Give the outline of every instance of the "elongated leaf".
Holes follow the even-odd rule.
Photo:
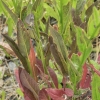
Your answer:
[[[100,77],[100,71],[95,68],[91,63],[90,66],[93,70],[93,71],[99,75]]]
[[[35,100],[35,98],[32,92],[24,86],[23,85],[21,82],[20,75],[20,74],[23,69],[19,67],[19,68],[15,70],[15,74],[17,81],[18,82],[22,92],[23,92],[25,100],[30,100],[34,99]]]
[[[66,26],[70,23],[71,15],[71,11],[72,7],[71,9],[71,4],[70,1],[67,5],[63,6],[63,20],[62,18],[63,22],[63,34],[65,32]]]
[[[64,43],[62,38],[58,32],[50,26],[50,33],[53,38],[54,42],[57,46],[58,50],[61,54],[64,59],[66,60],[67,58],[67,51]]]
[[[86,12],[86,18],[87,22],[88,20],[91,15],[93,11],[93,9],[94,5],[97,9],[100,3],[100,1],[98,0],[92,4],[86,11],[85,14]],[[99,7],[99,9],[100,9],[100,8]]]
[[[54,71],[54,70],[49,67],[48,69],[50,76],[51,77],[56,88],[58,88],[58,80],[56,75]]]
[[[40,89],[39,96],[39,100],[48,100],[47,94],[48,95],[46,91],[45,92],[45,88],[44,87],[41,91]]]
[[[93,12],[90,18],[89,18],[87,31],[88,35],[89,38],[92,39],[93,39],[97,36],[98,36],[100,28],[100,19],[99,15],[100,13],[94,6],[93,11]]]
[[[40,74],[41,72],[44,73],[43,65],[41,60],[37,58],[36,59],[36,65],[39,69],[41,71]]]
[[[59,51],[58,52],[57,46],[54,42],[53,44],[53,38],[51,37],[49,37],[50,47],[51,52],[55,60],[61,69],[64,75],[68,75],[68,68],[64,59]]]
[[[20,74],[20,80],[23,86],[24,86],[32,92],[36,100],[38,99],[39,88],[37,84],[34,80],[26,71],[26,70],[23,69]]]
[[[20,16],[22,7],[23,1],[21,0],[17,0],[18,2],[17,3],[16,12],[18,16]]]
[[[91,42],[86,48],[85,50],[84,48],[84,51],[81,57],[81,66],[83,66],[83,64],[84,64],[86,60],[89,56],[92,50],[92,47]]]
[[[18,46],[20,51],[23,56],[28,58],[29,53],[30,49],[30,39],[29,34],[27,30],[20,19],[19,19],[17,23],[17,32]]]
[[[99,76],[96,74],[93,75],[92,84],[92,99],[95,100],[99,100],[100,98],[100,76]]]
[[[65,88],[65,91],[64,91],[67,96],[72,97],[74,94],[73,90],[69,89],[70,88]]]
[[[14,0],[12,0],[13,5],[15,10],[17,9],[16,1]]]
[[[2,34],[12,49],[19,58],[19,59],[22,58],[23,58],[16,43],[7,35],[6,34]]]
[[[46,66],[49,66],[49,61],[51,57],[50,44],[48,43],[45,47],[44,52],[45,58],[45,62]]]
[[[84,29],[86,29],[87,25],[86,27],[86,22],[82,22],[80,16],[75,14],[77,13],[76,12],[73,8],[72,10],[72,15],[74,24]]]
[[[41,0],[36,0],[33,5],[32,10],[36,11],[37,8],[41,2]]]
[[[4,6],[3,5],[1,0],[0,1],[0,14],[4,13],[7,17],[8,15],[8,14]]]
[[[4,37],[12,49],[21,61],[23,65],[27,71],[28,72],[29,72],[28,65],[25,58],[24,58],[20,52],[20,51],[17,45],[8,35],[4,34],[3,35]]]
[[[83,67],[83,73],[82,78],[80,82],[80,86],[79,87],[83,89],[92,87],[90,86],[91,80],[91,75],[89,71],[88,70],[86,62]]]
[[[18,18],[17,15],[14,14],[4,2],[4,1],[1,0],[3,5],[10,15],[15,23],[16,23]]]
[[[50,97],[54,100],[64,100],[62,96],[66,93],[61,89],[57,89],[49,88],[45,90],[47,91],[47,92]]]
[[[61,5],[67,5],[70,0],[62,0],[63,4]]]
[[[58,20],[58,16],[56,12],[55,12],[53,8],[45,3],[43,4],[45,5],[43,5],[47,12],[47,15],[51,16],[52,17],[53,17]],[[51,12],[52,12],[52,13],[51,14]]]
[[[14,24],[12,18],[8,18],[7,22],[8,26],[8,35],[11,36],[13,32],[13,30],[14,26],[13,28]]]
[[[31,91],[25,87],[24,88],[24,99],[27,100],[33,100],[31,99],[36,100],[35,97]]]
[[[65,90],[63,89],[59,89],[47,88],[49,89],[45,89],[51,98],[55,100],[64,100],[63,95],[66,95],[70,97],[74,95],[72,94],[74,94],[72,90],[68,88],[65,88]]]
[[[81,53],[82,53],[80,61],[80,66],[82,66],[78,68],[81,70],[81,68],[84,64],[86,61],[86,60],[89,56],[92,50],[92,46],[91,41],[87,38],[86,34],[81,28],[77,27],[76,28],[76,34],[77,32],[76,36],[78,48]]]
[[[72,68],[69,69],[70,80],[72,83],[73,89],[75,93],[77,91],[76,86],[77,88],[77,84],[79,81],[80,76],[79,78],[79,76],[80,74],[79,73],[80,72],[76,73],[78,72],[75,72],[73,69],[74,66],[72,66]],[[72,64],[74,65],[76,64]],[[79,75],[78,75],[76,74],[79,74]]]
[[[100,68],[100,61],[97,60],[97,62],[94,60],[90,60],[90,62],[94,67],[95,65],[95,67],[98,71]],[[98,55],[98,59],[100,59],[99,57]]]
[[[29,55],[29,59],[31,64],[31,68],[33,73],[34,78],[37,82],[37,69],[35,65],[36,63],[36,59],[34,50],[31,40],[30,42],[31,46]]]
[[[76,9],[76,13],[79,14],[81,13],[84,7],[87,0],[77,0]]]
[[[25,19],[27,15],[27,7],[26,6],[24,7],[23,8],[21,12],[21,19],[22,21],[25,20]]]
[[[80,60],[78,55],[77,54],[73,54],[71,58],[71,60],[74,64],[75,65],[75,69],[78,69],[80,66]]]
[[[77,45],[80,52],[84,52],[85,48],[87,47],[86,40],[84,38],[83,34],[86,34],[84,33],[83,33],[82,29],[78,27],[76,27],[76,31],[77,35],[76,33]]]
[[[5,49],[7,53],[8,53],[16,57],[16,55],[9,45],[8,44],[4,42],[0,42],[0,47]]]

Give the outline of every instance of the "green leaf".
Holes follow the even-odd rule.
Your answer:
[[[27,7],[26,6],[24,7],[23,8],[21,12],[21,19],[22,21],[25,20],[25,19],[27,15]]]
[[[77,0],[72,0],[72,6],[75,10],[76,8]]]
[[[63,20],[62,18],[63,22],[63,30],[62,34],[65,32],[66,28],[66,26],[70,23],[71,15],[71,11],[72,7],[71,9],[71,5],[70,1],[67,5],[63,6],[63,15],[62,13],[63,17]]]
[[[6,14],[4,15],[8,16],[8,14],[3,5],[1,0],[0,1],[0,14]]]
[[[70,77],[70,81],[71,81],[74,92],[75,94],[77,90],[78,89],[76,89],[78,81],[79,81],[79,76],[77,75],[76,74],[72,68],[70,68],[69,71]]]
[[[50,26],[50,33],[53,38],[54,42],[57,46],[58,50],[61,54],[62,56],[65,60],[66,62],[67,58],[67,50],[65,45],[63,39],[57,31]]]
[[[20,88],[17,88],[16,91],[22,98],[24,96],[23,93]]]
[[[16,0],[18,1],[17,4],[16,14],[20,17],[22,16],[20,16],[22,8],[23,0]]]
[[[76,32],[77,44],[80,52],[82,53],[80,61],[80,66],[84,66],[83,65],[86,61],[90,54],[92,50],[92,44],[90,40],[88,39],[86,34],[81,28],[77,27],[76,28]],[[81,70],[81,67],[80,68]]]
[[[100,1],[98,0],[92,4],[90,2],[90,5],[86,11],[85,14],[86,12],[86,21],[87,19],[87,22],[90,17],[93,11],[93,7],[94,7],[98,8],[100,3]]]
[[[99,76],[96,74],[93,75],[91,86],[92,84],[92,99],[95,100],[100,100],[100,76]]]
[[[7,93],[3,90],[1,94],[2,99],[0,100],[5,100],[6,94]]]
[[[99,11],[94,7],[93,10],[93,12],[90,18],[89,19],[88,23],[87,34],[90,39],[94,39],[99,33],[100,27],[100,19],[99,15],[100,15]]]
[[[15,23],[16,23],[18,18],[9,8],[2,0],[1,1],[3,5],[10,15]]]
[[[33,5],[32,10],[33,12],[33,10],[36,11],[38,6],[39,6],[42,0],[36,0]]]
[[[87,47],[87,45],[90,41],[87,37],[87,36],[84,30],[79,27],[76,26],[76,33],[77,45],[80,52],[84,52],[85,48]]]
[[[62,4],[63,6],[69,4],[67,3],[71,0],[62,0],[63,3]]]
[[[57,12],[54,11],[56,10],[52,9],[54,8],[50,6],[45,3],[44,4],[43,6],[46,10],[46,14],[49,16],[53,17],[58,20],[58,16]],[[52,12],[52,13],[51,14],[51,12]]]
[[[73,53],[72,57],[71,58],[72,61],[75,67],[75,69],[78,69],[80,66],[80,60],[78,55]]]
[[[29,53],[30,49],[30,39],[29,34],[27,30],[20,19],[19,19],[17,23],[17,35],[18,43],[18,47],[20,51],[23,56],[28,58]]]
[[[90,42],[85,49],[84,50],[84,51],[81,56],[81,66],[83,66],[83,64],[84,64],[91,53],[92,49],[92,44]]]
[[[13,27],[14,29],[13,25],[14,26],[13,20],[10,18],[7,19],[8,29],[8,35],[11,36],[13,32]]]
[[[43,0],[42,0],[40,4],[37,8],[36,13],[37,11],[37,19],[39,20],[43,18],[44,14],[45,10],[44,12],[43,3],[44,3]]]
[[[84,7],[87,0],[77,0],[76,9],[76,14],[80,14],[82,11]]]
[[[14,0],[12,0],[13,5],[16,11],[17,8],[16,1]]]
[[[58,73],[60,72],[56,71],[57,79],[58,79],[58,83],[61,83],[63,78],[64,77],[60,74]]]
[[[99,64],[95,61],[94,60],[90,60],[91,64],[95,66],[94,67],[98,70],[100,69],[100,64]]]

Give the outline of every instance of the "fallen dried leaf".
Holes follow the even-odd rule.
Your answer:
[[[1,42],[0,41],[0,46],[4,49],[5,49],[7,53],[11,54],[12,56],[16,56],[16,55],[9,45],[7,43]]]

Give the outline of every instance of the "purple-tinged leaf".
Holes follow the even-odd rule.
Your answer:
[[[40,61],[37,57],[36,59],[36,66],[38,70],[38,75],[43,81],[48,83],[49,77],[49,76],[44,73],[43,65],[42,64],[41,59]]]
[[[58,80],[56,75],[54,71],[54,70],[49,67],[48,68],[48,69],[50,76],[51,77],[54,84],[57,89],[58,87]]]
[[[67,87],[66,86],[67,81],[69,81],[68,78],[69,77],[63,76],[62,82],[63,84],[63,88]]]
[[[33,81],[35,80],[26,72],[27,71],[23,69],[20,74],[20,80],[23,86],[30,90],[33,94],[36,100],[38,99],[39,88],[36,82],[37,81]]]
[[[49,89],[45,89],[50,97],[55,100],[61,99],[59,100],[65,100],[62,98],[65,93],[62,89],[58,89],[48,88]]]
[[[91,75],[89,71],[88,70],[86,62],[83,67],[83,72],[82,79],[81,79],[79,87],[83,89],[88,88],[92,87],[91,86],[90,83],[91,85]]]
[[[20,78],[20,74],[23,69],[21,68],[19,68],[15,70],[15,74],[17,81],[18,82],[21,89],[24,95],[25,100],[30,100],[34,99],[35,100],[35,98],[32,92],[24,86],[23,85],[21,82]]]
[[[70,97],[72,97],[74,94],[73,90],[69,89],[70,88],[65,88],[64,90],[66,95]]]
[[[83,73],[82,78],[80,82],[80,88],[83,88],[87,74],[88,70],[86,64],[86,62],[83,67]]]
[[[41,72],[44,73],[44,71],[42,61],[37,58],[36,59],[36,65],[39,69],[40,72],[41,70],[40,74]]]
[[[16,79],[19,84],[20,87],[23,93],[24,90],[20,79],[20,74],[22,70],[22,68],[18,67],[20,68],[16,69],[14,73],[15,73]]]
[[[100,63],[100,54],[98,54],[98,58],[97,61],[99,65]]]
[[[23,85],[24,92],[23,90],[24,95],[24,99],[27,100],[36,100],[35,97],[32,92],[25,87]]]
[[[41,89],[43,90],[40,90],[39,95],[39,100],[48,100],[48,95],[46,91],[45,92],[45,88]]]
[[[63,89],[59,89],[47,88],[49,89],[45,89],[50,97],[54,100],[65,100],[65,98],[66,97],[71,97],[75,94],[74,93],[71,89],[67,88]],[[64,97],[64,96],[65,96],[65,97]]]

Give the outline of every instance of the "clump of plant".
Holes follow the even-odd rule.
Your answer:
[[[15,22],[17,29],[17,44],[7,35],[3,35],[8,43],[22,63],[23,64],[23,68],[19,67],[18,68],[15,73],[18,82],[21,89],[24,94],[24,96],[25,100],[79,100],[77,99],[84,100],[91,99],[96,100],[100,98],[99,94],[100,94],[99,88],[100,78],[99,66],[98,62],[99,60],[99,56],[96,63],[94,60],[90,59],[90,55],[93,50],[92,45],[93,40],[98,36],[100,28],[100,20],[99,15],[100,13],[98,5],[99,1],[94,2],[90,0],[89,1],[83,0],[71,0],[73,1],[67,0],[50,0],[49,2],[41,0],[33,0],[32,3],[28,2],[27,7],[25,6],[24,5],[20,11],[20,15],[10,10],[6,3],[2,1],[3,6],[5,7],[13,19]],[[29,12],[32,14],[34,21],[30,29],[26,23],[26,19],[30,18],[28,14],[29,14]],[[54,18],[57,23],[52,25],[50,25],[51,18]],[[32,43],[31,38],[34,38],[36,43],[36,47],[33,47]]]

